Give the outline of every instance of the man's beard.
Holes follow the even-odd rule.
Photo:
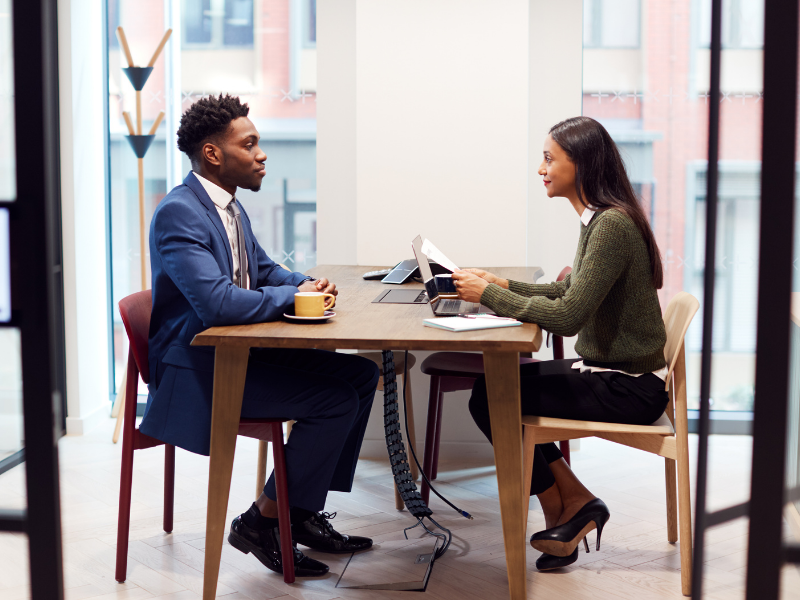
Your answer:
[[[248,189],[253,192],[259,192],[261,188],[261,183],[249,188]]]

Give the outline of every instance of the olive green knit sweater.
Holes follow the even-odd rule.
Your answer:
[[[539,324],[543,328],[557,335],[568,336],[578,335],[575,351],[591,364],[633,373],[653,372],[665,366],[664,350],[666,334],[656,290],[653,284],[648,251],[640,231],[629,217],[615,208],[595,213],[587,226],[582,224],[573,270],[563,281],[546,284],[531,284],[509,280],[509,290],[491,283],[482,294],[481,303],[501,315]]]

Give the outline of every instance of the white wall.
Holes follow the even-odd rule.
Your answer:
[[[331,0],[318,4],[318,264],[390,265],[410,255],[410,240],[418,233],[431,239],[460,266],[543,266],[546,281],[554,280],[562,267],[573,262],[580,221],[565,199],[547,199],[537,173],[544,136],[555,122],[581,113],[582,57],[582,0],[565,0],[556,4],[538,0],[507,0],[497,3],[474,0]],[[491,456],[491,450],[465,408],[469,392],[459,392],[445,399],[442,456],[470,453]],[[422,451],[429,380],[416,368],[412,374],[416,427]],[[364,454],[384,453],[380,398],[365,435]],[[427,353],[415,352],[420,363]]]
[[[67,376],[67,434],[82,434],[94,427],[109,411],[108,351],[108,320],[106,262],[106,219],[104,145],[103,94],[102,38],[105,33],[101,0],[58,0],[59,82],[64,293]]]

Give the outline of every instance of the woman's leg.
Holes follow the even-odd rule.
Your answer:
[[[577,359],[533,363],[521,366],[521,397],[522,413],[550,417],[610,422],[649,423],[656,420],[666,405],[667,397],[657,377],[650,375],[634,378],[620,374],[605,373],[601,374],[582,373],[570,367]],[[537,495],[543,506],[547,528],[568,521],[585,503],[595,498],[569,468],[555,444],[536,445],[531,493]],[[491,442],[491,432],[485,378],[479,378],[475,384],[469,406],[473,419]]]

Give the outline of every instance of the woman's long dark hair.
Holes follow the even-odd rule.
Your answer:
[[[629,216],[641,232],[648,249],[653,283],[657,290],[663,286],[663,272],[661,256],[654,236],[638,198],[628,178],[626,170],[616,144],[603,126],[598,122],[588,117],[580,116],[561,121],[552,127],[549,132],[550,136],[566,153],[575,166],[575,184],[579,200],[583,205],[600,211],[615,208]]]

